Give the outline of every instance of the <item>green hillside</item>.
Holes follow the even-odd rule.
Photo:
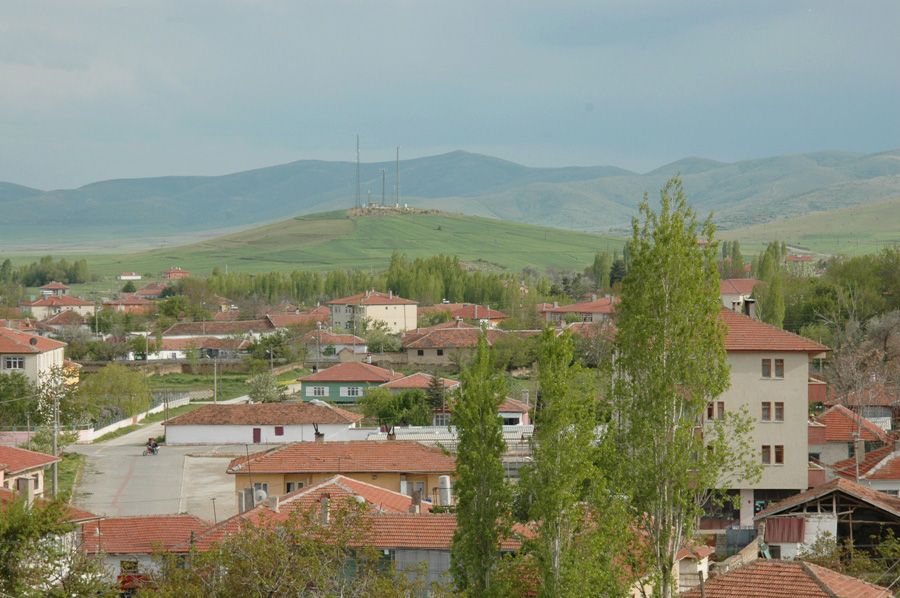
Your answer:
[[[621,250],[624,241],[617,238],[477,217],[431,211],[376,210],[366,213],[355,211],[353,217],[343,210],[296,218],[194,244],[121,256],[97,255],[87,256],[91,270],[102,275],[114,275],[123,271],[154,272],[176,265],[198,274],[207,274],[214,268],[248,271],[266,271],[302,269],[318,270],[344,268],[379,269],[387,267],[392,252],[399,251],[413,258],[442,254],[457,255],[460,260],[489,268],[497,267],[518,271],[527,266],[584,269],[598,250]]]
[[[719,237],[728,240],[739,240],[744,250],[755,250],[774,239],[784,240],[792,246],[805,248],[817,253],[857,255],[879,251],[887,245],[900,243],[900,198],[872,204],[860,205],[833,211],[812,213],[790,219],[720,232]]]

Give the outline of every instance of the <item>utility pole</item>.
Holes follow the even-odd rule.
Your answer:
[[[218,359],[217,355],[214,359],[214,404],[217,404],[217,363]]]
[[[361,203],[360,188],[360,154],[359,139],[359,135],[357,135],[356,160],[356,192],[355,203],[357,208],[359,208]]]
[[[59,399],[57,390],[54,386],[51,390],[53,394],[54,426],[52,444],[52,453],[54,457],[58,456],[59,415]],[[54,462],[52,465],[52,495],[54,499],[58,497],[58,462]]]
[[[400,186],[399,163],[399,152],[400,148],[399,144],[396,148],[396,180],[397,202],[397,207],[400,207]]]
[[[382,199],[381,206],[385,208],[385,169],[383,168],[381,169],[382,181]]]

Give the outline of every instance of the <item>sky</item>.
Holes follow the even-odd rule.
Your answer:
[[[358,134],[363,162],[391,161],[399,144],[401,160],[464,149],[532,166],[613,165],[643,173],[689,155],[727,161],[822,150],[874,152],[900,148],[900,34],[900,1],[853,1],[529,0],[150,0],[6,1],[0,5],[0,180],[42,189],[71,188],[99,180],[170,175],[218,175],[306,159],[355,161]]]

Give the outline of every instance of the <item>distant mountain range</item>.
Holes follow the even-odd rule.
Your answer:
[[[400,162],[400,202],[414,206],[535,224],[597,232],[624,231],[646,191],[653,198],[669,177],[681,172],[688,198],[702,216],[713,210],[718,227],[728,229],[893,199],[900,196],[900,149],[880,153],[820,152],[725,163],[699,158],[685,158],[643,175],[614,167],[531,168],[492,157],[460,151]],[[352,207],[355,200],[356,163],[308,160],[216,177],[167,177],[102,181],[71,190],[42,191],[10,183],[0,183],[0,250],[41,245],[50,240],[55,244],[78,243],[99,247],[114,240],[155,238],[154,245],[207,237],[224,230],[234,231],[305,214]],[[395,162],[361,164],[361,197],[381,204],[382,168],[385,172],[387,203],[393,201]]]

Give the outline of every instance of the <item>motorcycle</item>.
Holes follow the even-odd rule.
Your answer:
[[[146,447],[142,454],[142,456],[152,455],[154,456],[158,454],[159,448],[158,446],[152,448],[150,447]]]

